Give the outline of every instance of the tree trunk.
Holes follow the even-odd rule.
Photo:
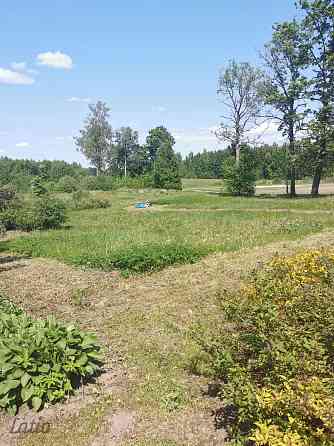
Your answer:
[[[292,165],[291,170],[290,191],[290,197],[295,197],[296,195],[296,174],[295,167],[296,166]]]
[[[316,196],[320,195],[319,194],[319,188],[322,174],[323,168],[323,163],[319,163],[316,167],[314,174],[311,192],[311,195]]]
[[[296,178],[295,157],[295,138],[294,127],[294,123],[290,123],[289,130],[289,149],[291,166],[290,171],[290,197],[292,198],[296,196]]]
[[[238,167],[240,163],[240,145],[238,142],[235,147],[236,164]]]

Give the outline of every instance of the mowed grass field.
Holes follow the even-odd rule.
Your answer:
[[[55,258],[65,263],[104,270],[120,270],[123,274],[148,272],[162,269],[167,266],[177,264],[193,263],[210,253],[236,251],[241,249],[265,245],[274,241],[292,240],[333,227],[334,223],[334,197],[324,197],[316,199],[300,198],[293,200],[285,198],[262,197],[244,198],[228,197],[208,192],[192,192],[187,190],[182,192],[138,191],[120,191],[96,194],[110,200],[112,207],[105,209],[76,211],[70,213],[67,226],[59,230],[37,232],[19,237],[7,242],[2,242],[2,249],[35,257],[46,257]],[[135,202],[148,199],[154,204],[150,210],[136,210],[133,206]]]

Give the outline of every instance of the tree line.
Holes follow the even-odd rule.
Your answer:
[[[138,132],[129,127],[124,127],[114,130],[110,122],[110,110],[104,102],[99,101],[95,104],[89,105],[89,113],[84,126],[80,131],[79,136],[74,138],[77,148],[90,162],[96,169],[96,175],[129,176],[151,175],[155,187],[171,189],[181,189],[181,178],[179,170],[178,158],[173,149],[176,140],[163,125],[150,130],[143,145],[139,144]]]
[[[242,147],[251,143],[255,143],[254,130],[267,121],[275,122],[279,131],[287,140],[287,176],[289,183],[291,196],[296,196],[296,180],[298,176],[298,167],[302,161],[306,169],[312,172],[313,180],[311,194],[318,195],[320,182],[325,171],[334,159],[334,0],[316,0],[312,1],[298,0],[296,6],[301,14],[301,19],[274,25],[272,39],[266,44],[262,53],[263,66],[259,68],[246,63],[238,63],[232,60],[220,73],[217,91],[224,108],[221,124],[216,136],[231,146],[235,160],[234,168],[228,172],[239,183],[242,166]]]

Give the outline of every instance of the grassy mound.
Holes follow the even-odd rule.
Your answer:
[[[279,445],[302,446],[333,445],[334,438],[334,252],[322,251],[307,251],[291,257],[275,258],[266,266],[255,273],[248,286],[237,295],[223,295],[221,301],[223,318],[219,331],[210,335],[199,331],[195,334],[202,348],[202,355],[210,364],[209,372],[220,382],[220,395],[225,405],[217,415],[217,421],[228,427],[231,436],[240,445],[274,446]]]

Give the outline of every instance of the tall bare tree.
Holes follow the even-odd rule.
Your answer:
[[[263,105],[263,98],[262,94],[263,84],[263,73],[259,69],[252,66],[248,63],[238,63],[233,60],[229,62],[227,67],[220,72],[217,92],[220,99],[225,108],[224,114],[222,116],[223,120],[216,134],[219,140],[229,143],[234,151],[237,165],[240,163],[240,148],[242,144],[250,142],[250,138],[251,132],[259,125],[258,118]]]

